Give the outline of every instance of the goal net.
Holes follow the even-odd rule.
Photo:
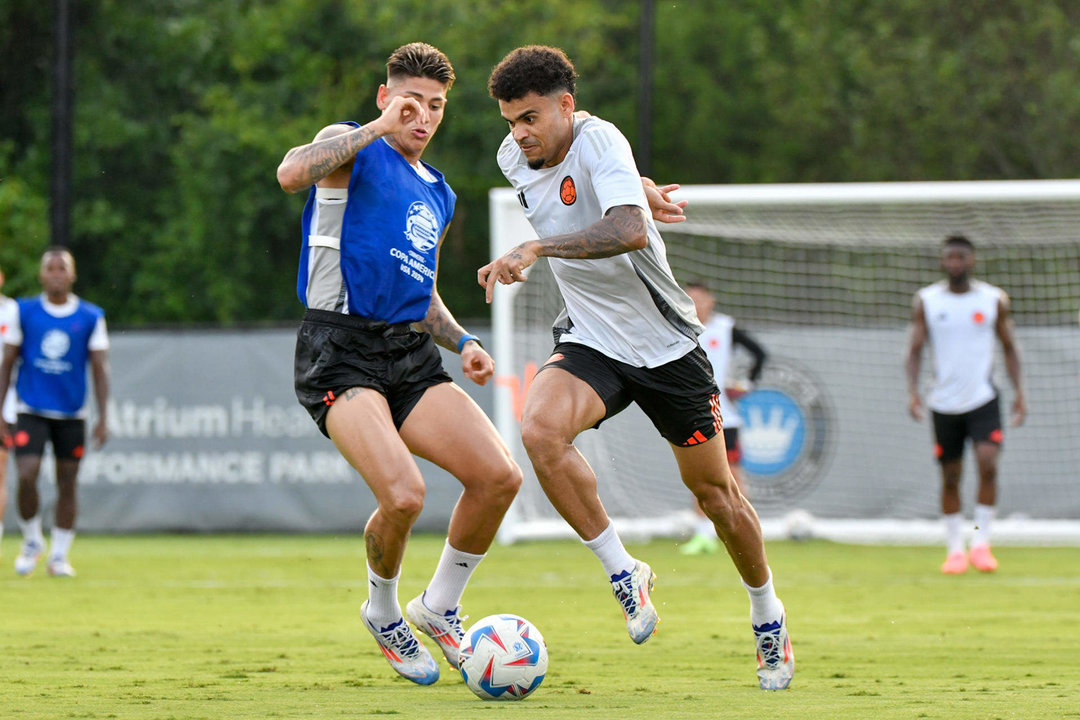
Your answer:
[[[939,257],[943,237],[961,232],[975,242],[977,262],[974,276],[1003,288],[1010,296],[1022,358],[1029,417],[1023,427],[1008,427],[1013,395],[998,349],[995,379],[1007,428],[1000,462],[996,542],[1080,542],[1080,493],[1075,489],[1080,456],[1075,427],[1080,418],[1080,181],[1047,181],[701,186],[682,188],[676,196],[689,202],[686,222],[660,226],[673,272],[680,283],[705,282],[718,297],[717,310],[729,315],[769,353],[754,390],[740,399],[742,465],[750,498],[762,518],[766,536],[801,533],[853,541],[937,542],[943,537],[939,517],[940,474],[932,453],[932,428],[909,418],[903,363],[913,293],[942,278]],[[543,258],[531,268],[528,282],[497,288],[493,311],[497,425],[527,478],[501,533],[503,540],[572,535],[542,492],[520,441],[520,408],[529,382],[552,349],[551,323],[563,304],[547,263]],[[639,536],[680,535],[693,519],[691,494],[681,483],[670,448],[640,411],[633,406],[595,430],[585,431],[575,442],[598,476],[599,495],[622,533]],[[495,189],[490,196],[493,257],[534,235],[510,189]],[[969,518],[975,491],[974,458],[968,453],[961,493]],[[723,387],[745,378],[750,358],[736,351]],[[922,390],[929,384],[930,350],[923,355]]]

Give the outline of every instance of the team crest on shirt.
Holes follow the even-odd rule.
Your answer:
[[[423,201],[417,201],[410,206],[406,214],[405,235],[416,250],[426,253],[435,247],[439,241],[438,223],[435,215]]]
[[[70,338],[67,333],[57,329],[52,329],[45,333],[41,343],[41,351],[44,356],[51,360],[56,360],[65,356],[70,348],[71,343]]]
[[[577,197],[576,187],[572,177],[568,175],[561,180],[559,195],[563,204],[569,206],[575,204]]]

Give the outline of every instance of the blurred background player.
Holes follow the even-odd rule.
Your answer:
[[[0,541],[3,536],[3,520],[6,509],[7,497],[6,475],[8,464],[9,451],[13,442],[12,430],[16,420],[15,399],[15,392],[14,387],[9,385],[8,391],[4,396],[0,396]],[[0,291],[0,350],[3,346],[3,340],[8,328],[12,326],[17,320],[17,304],[14,299],[6,297]],[[0,290],[2,290],[5,280],[2,268],[0,268]]]
[[[396,672],[419,685],[435,683],[440,669],[404,619],[396,592],[408,535],[423,506],[426,484],[412,455],[423,457],[450,472],[464,487],[452,514],[442,556],[427,589],[406,605],[407,618],[438,644],[450,665],[456,668],[462,629],[459,601],[468,581],[486,553],[523,477],[484,411],[445,373],[437,344],[460,353],[464,375],[481,386],[493,375],[493,362],[476,337],[465,332],[442,302],[436,287],[439,250],[455,209],[456,196],[439,172],[420,158],[438,128],[455,75],[447,56],[429,44],[412,43],[394,50],[387,62],[387,81],[378,88],[376,103],[381,115],[367,124],[339,123],[324,127],[311,143],[289,150],[278,169],[278,179],[284,191],[310,191],[302,222],[303,243],[297,293],[307,309],[297,335],[294,384],[299,402],[371,488],[378,505],[365,527],[369,597],[360,607],[361,619]]]
[[[522,440],[545,494],[600,562],[623,611],[629,636],[639,645],[652,637],[659,619],[649,595],[655,578],[649,565],[632,557],[623,545],[597,493],[597,478],[573,443],[577,435],[636,402],[671,445],[684,482],[714,522],[749,593],[761,688],[768,690],[787,688],[795,668],[783,607],[774,592],[757,514],[738,490],[727,463],[721,430],[718,391],[708,361],[696,340],[702,329],[690,300],[672,277],[663,241],[649,215],[649,206],[629,144],[616,127],[596,117],[574,118],[576,73],[567,56],[557,48],[533,46],[514,49],[492,71],[488,87],[510,129],[498,152],[499,166],[513,187],[539,240],[525,241],[477,271],[489,303],[496,285],[526,281],[525,269],[546,255],[566,307],[555,322],[556,348],[530,386],[522,416]]]
[[[8,391],[13,370],[18,361],[17,396],[17,418],[13,441],[18,477],[18,515],[24,541],[14,564],[17,575],[31,575],[45,549],[37,481],[46,442],[51,442],[56,462],[57,499],[46,568],[51,576],[71,577],[76,574],[67,557],[75,535],[77,473],[85,450],[87,402],[87,366],[91,369],[98,417],[92,434],[97,448],[107,442],[107,405],[109,390],[108,352],[109,343],[103,310],[70,292],[76,279],[75,260],[67,249],[56,247],[48,249],[42,257],[39,278],[45,292],[36,297],[19,299],[15,319],[6,332],[0,366],[0,398]]]
[[[719,398],[728,463],[740,492],[748,497],[741,466],[741,450],[739,442],[739,429],[743,422],[736,404],[739,398],[750,390],[759,377],[767,358],[765,350],[747,333],[736,325],[733,317],[715,311],[716,297],[703,282],[693,282],[686,285],[686,291],[693,302],[698,319],[706,328],[697,339],[711,363],[717,384],[725,384]],[[695,503],[698,519],[695,524],[693,536],[678,548],[682,554],[705,554],[717,552],[721,547],[713,523]],[[727,382],[736,345],[741,346],[753,357],[747,375],[748,382]]]
[[[965,236],[953,235],[944,239],[940,262],[947,278],[919,290],[913,298],[911,326],[906,357],[906,370],[909,398],[909,412],[916,421],[924,417],[918,382],[923,345],[929,340],[933,357],[933,380],[926,403],[932,413],[936,455],[942,469],[941,507],[945,519],[947,556],[941,570],[948,575],[966,572],[970,563],[980,571],[991,572],[999,565],[990,548],[991,524],[994,517],[997,492],[997,463],[1003,440],[998,391],[992,383],[995,336],[1001,343],[1007,372],[1015,391],[1011,420],[1014,427],[1023,423],[1026,413],[1019,347],[1015,341],[1007,294],[999,288],[969,277],[975,265],[974,245]],[[965,552],[965,530],[959,490],[965,441],[971,438],[980,477],[974,515],[974,533],[969,554]]]

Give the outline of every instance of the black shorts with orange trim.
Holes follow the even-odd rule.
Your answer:
[[[1000,446],[1003,442],[1003,433],[999,401],[997,397],[989,402],[966,413],[956,414],[932,413],[935,442],[935,454],[938,460],[943,463],[957,460],[962,457],[966,438],[970,438],[973,443],[988,443]]]
[[[705,442],[723,430],[719,404],[719,391],[714,379],[711,365],[700,346],[680,358],[655,368],[636,367],[613,359],[598,351],[578,343],[564,342],[557,344],[551,357],[540,370],[555,367],[563,369],[587,383],[595,390],[605,404],[606,414],[594,427],[620,412],[633,401],[643,410],[663,437],[676,446],[691,446]]]
[[[51,442],[56,460],[81,460],[85,452],[86,422],[80,418],[51,418],[29,413],[18,413],[13,440],[15,457],[34,456],[43,456],[46,442]]]
[[[350,388],[361,387],[377,390],[386,398],[395,426],[399,429],[427,388],[453,380],[443,367],[440,353],[429,333],[415,331],[407,324],[389,324],[329,311],[307,310],[298,332],[294,363],[294,385],[297,398],[309,413],[323,434],[329,437],[326,427],[326,415],[337,398]]]

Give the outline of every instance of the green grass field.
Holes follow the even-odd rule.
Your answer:
[[[783,718],[942,718],[1080,718],[1080,548],[999,548],[1000,571],[993,575],[941,576],[939,548],[845,546],[822,542],[769,544],[770,558],[781,597],[787,605],[798,664],[790,690],[768,694],[757,689],[746,595],[726,557],[682,557],[667,540],[631,546],[660,576],[653,596],[663,618],[658,635],[637,647],[626,636],[622,617],[594,558],[577,542],[550,542],[493,548],[463,599],[472,619],[503,610],[529,617],[544,633],[550,652],[549,676],[533,696],[519,703],[486,703],[475,698],[446,666],[437,685],[422,688],[395,677],[357,618],[366,593],[361,537],[225,536],[79,537],[72,558],[80,577],[70,580],[49,578],[41,568],[30,578],[17,578],[10,569],[18,538],[4,538],[0,585],[0,716],[12,720],[58,718],[497,718]],[[434,568],[443,539],[418,535],[410,544],[399,593],[403,603],[420,590]]]

